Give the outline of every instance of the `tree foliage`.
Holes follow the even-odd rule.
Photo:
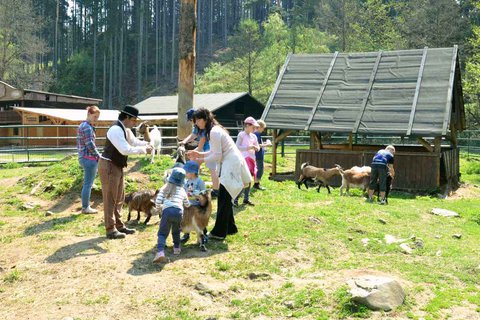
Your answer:
[[[8,1],[0,1],[0,79],[20,87],[27,85],[42,88],[50,79],[48,72],[40,69],[38,62],[38,58],[41,54],[45,53],[47,49],[45,44],[37,34],[38,27],[41,26],[41,22],[34,12],[31,0],[10,0]]]

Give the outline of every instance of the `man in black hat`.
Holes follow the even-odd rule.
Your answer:
[[[102,191],[104,207],[104,221],[106,230],[107,238],[112,239],[116,239],[125,238],[126,234],[134,234],[136,230],[127,228],[121,219],[121,212],[124,199],[124,175],[123,168],[127,166],[127,161],[128,155],[135,154],[144,154],[151,152],[152,148],[148,143],[137,139],[130,129],[135,126],[139,112],[137,108],[127,105],[120,113],[116,122],[108,129],[104,150],[99,161],[98,171],[102,186]]]

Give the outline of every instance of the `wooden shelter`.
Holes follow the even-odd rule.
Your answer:
[[[376,151],[388,144],[394,144],[397,150],[395,163],[396,175],[394,188],[406,190],[425,190],[434,189],[445,183],[455,185],[459,179],[459,151],[456,140],[457,132],[465,130],[465,117],[457,46],[450,48],[445,48],[359,53],[303,54],[289,54],[281,71],[262,117],[274,131],[274,153],[273,174],[276,175],[276,145],[293,131],[300,130],[310,131],[311,150],[297,150],[296,161],[296,177],[298,177],[300,164],[307,161],[316,166],[330,167],[337,163],[346,168],[356,165],[369,165]],[[376,144],[368,145],[355,143],[365,137],[377,137]],[[346,135],[346,143],[334,143],[328,138],[340,134]],[[412,144],[398,143],[406,140],[416,142]],[[332,182],[339,186],[340,177]]]

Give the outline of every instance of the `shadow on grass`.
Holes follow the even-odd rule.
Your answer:
[[[201,259],[223,253],[228,251],[228,244],[220,241],[210,240],[207,245],[207,252],[200,251],[199,247],[193,240],[182,247],[182,251],[180,255],[173,255],[171,246],[164,249],[168,260],[166,263],[155,264],[152,262],[158,249],[155,247],[144,253],[132,262],[132,266],[127,272],[129,275],[140,276],[148,274],[155,273],[162,271],[166,264],[173,263],[180,260],[187,259]]]
[[[46,262],[51,263],[59,263],[64,262],[70,259],[78,257],[82,257],[95,255],[102,254],[106,253],[107,251],[99,245],[105,241],[107,237],[98,237],[71,244],[60,248],[54,253],[46,259]]]
[[[76,221],[80,216],[81,215],[71,215],[66,217],[56,218],[40,223],[41,224],[32,225],[26,228],[23,232],[25,236],[29,236],[38,234],[49,230],[54,228],[55,226],[59,226],[68,224]]]

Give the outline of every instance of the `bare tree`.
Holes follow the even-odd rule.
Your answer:
[[[179,138],[183,139],[191,132],[191,128],[188,123],[184,115],[188,109],[193,105],[195,64],[196,26],[196,8],[197,0],[181,0],[179,43],[179,69],[178,92],[178,107],[177,134]]]

